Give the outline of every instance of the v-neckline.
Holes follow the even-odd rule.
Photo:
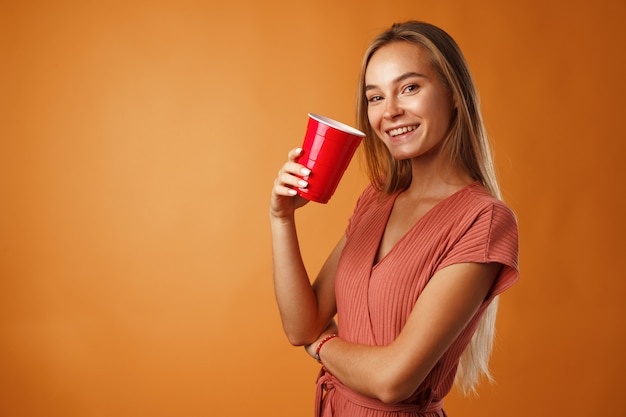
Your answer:
[[[440,210],[442,206],[463,192],[479,184],[479,182],[475,181],[463,187],[435,204],[429,209],[412,225],[402,235],[376,263],[376,260],[381,244],[396,201],[401,192],[401,190],[391,195],[383,213],[384,219],[382,223],[382,229],[378,235],[377,245],[375,247],[374,256],[372,264],[372,270],[376,269],[379,265],[387,259],[392,253],[397,251],[397,247],[399,247],[407,237],[410,234],[427,218],[433,215],[436,211]]]

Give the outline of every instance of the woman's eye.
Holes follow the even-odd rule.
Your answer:
[[[371,103],[380,101],[381,99],[382,101],[382,97],[378,95],[375,95],[368,98],[367,101]]]
[[[404,90],[406,93],[410,93],[415,91],[420,87],[416,84],[413,84],[406,86]]]

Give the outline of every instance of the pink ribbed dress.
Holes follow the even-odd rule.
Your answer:
[[[505,204],[492,196],[478,183],[473,183],[439,203],[423,216],[396,244],[386,256],[374,265],[375,257],[397,194],[381,199],[372,186],[366,189],[360,198],[346,230],[347,241],[340,260],[336,278],[336,290],[339,336],[350,342],[369,345],[388,345],[399,335],[417,299],[433,275],[440,269],[453,264],[467,262],[500,262],[503,267],[481,308],[411,397],[402,403],[391,405],[358,394],[343,385],[323,368],[318,379],[316,415],[342,417],[444,417],[443,399],[452,387],[461,354],[469,342],[485,309],[494,298],[515,283],[518,279],[518,234],[515,216]]]

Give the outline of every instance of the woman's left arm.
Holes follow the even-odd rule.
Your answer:
[[[415,391],[438,361],[471,320],[487,296],[502,265],[498,263],[463,263],[449,266],[442,269],[433,276],[419,297],[404,327],[398,337],[388,346],[373,346],[352,344],[338,337],[327,341],[319,353],[322,361],[328,370],[345,385],[364,395],[376,398],[387,403],[395,403],[406,399]],[[329,333],[325,332],[320,339],[307,347],[307,352],[314,357],[319,342]]]

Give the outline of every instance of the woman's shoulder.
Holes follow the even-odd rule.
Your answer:
[[[382,201],[386,198],[385,194],[374,185],[369,183],[364,189],[358,199],[356,205],[357,207],[370,206]]]
[[[389,203],[388,196],[373,185],[369,184],[364,189],[358,199],[354,208],[354,210],[350,219],[350,225],[352,226],[373,216],[377,216],[377,213],[381,213],[381,210],[388,210],[387,204]]]
[[[504,234],[516,236],[518,227],[518,223],[517,218],[513,210],[502,200],[494,196],[483,186],[479,183],[475,183],[467,187],[465,198],[460,201],[458,205],[459,209],[464,211],[462,223],[470,225],[470,229],[477,230],[482,225],[492,234]]]
[[[465,191],[466,198],[466,202],[479,209],[492,209],[509,213],[514,216],[513,210],[502,200],[491,194],[483,185],[478,182],[475,182],[466,187]]]

